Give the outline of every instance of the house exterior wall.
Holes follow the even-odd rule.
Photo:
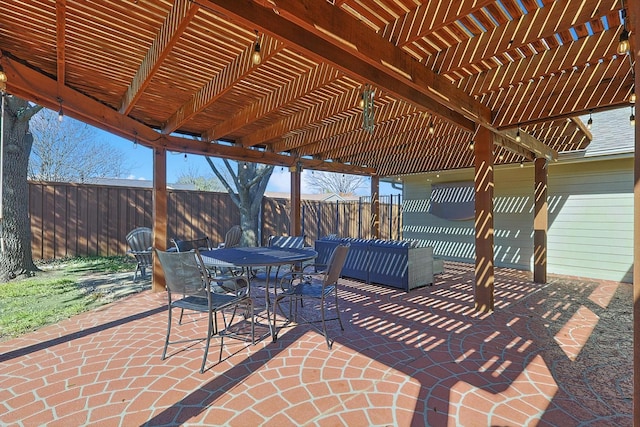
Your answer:
[[[548,182],[549,222],[548,239],[548,273],[631,282],[633,257],[633,158],[619,158],[606,160],[550,164]],[[494,213],[494,248],[495,266],[533,271],[533,205],[534,167],[530,164],[524,167],[498,167],[495,172]],[[473,220],[453,221],[439,218],[429,213],[430,197],[434,183],[453,182],[469,182],[473,180],[473,170],[442,173],[437,179],[435,173],[405,177],[403,212],[403,236],[407,239],[415,239],[434,248],[434,256],[449,260],[473,262],[475,254]]]

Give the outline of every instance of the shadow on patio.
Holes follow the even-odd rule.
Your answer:
[[[578,425],[632,425],[632,293],[630,284],[551,276],[547,285],[533,284],[529,274],[507,269],[496,269],[496,312],[488,316],[473,312],[473,265],[449,262],[434,286],[405,292],[344,279],[340,294],[345,331],[341,333],[336,322],[331,322],[330,335],[337,338],[332,351],[327,350],[324,338],[306,325],[284,328],[275,344],[268,338],[253,346],[225,339],[224,360],[216,365],[218,348],[213,342],[206,373],[198,374],[203,345],[170,347],[170,358],[160,361],[166,325],[166,294],[144,292],[0,345],[0,424],[49,425],[170,425],[193,424],[253,426],[258,425],[395,425],[399,426]],[[201,322],[192,322],[200,335],[205,330]]]

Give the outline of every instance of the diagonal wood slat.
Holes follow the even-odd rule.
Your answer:
[[[169,134],[176,130],[192,117],[214,102],[232,89],[234,84],[248,75],[255,66],[251,59],[254,49],[253,43],[251,44],[226,67],[203,87],[185,104],[180,107],[167,121],[162,129],[162,133]],[[269,37],[263,37],[261,41],[262,56],[267,60],[271,56],[276,54],[283,46],[280,42]]]
[[[440,73],[448,75],[465,66],[478,63],[484,60],[516,48],[524,48],[530,43],[543,39],[551,39],[561,26],[566,28],[589,21],[610,11],[619,9],[619,0],[584,0],[583,6],[577,9],[573,7],[571,0],[558,0],[532,13],[527,14],[520,20],[513,20],[505,25],[468,40],[443,52],[431,66]]]
[[[285,118],[265,128],[260,131],[239,139],[239,143],[244,146],[252,146],[261,144],[278,138],[287,133],[298,129],[311,123],[317,123],[326,118],[341,114],[347,111],[351,110],[357,106],[361,95],[361,89],[358,87],[350,89],[352,91],[339,94],[322,102],[313,104],[299,113]],[[285,144],[277,145],[274,149],[272,144],[273,151],[286,151],[291,148],[296,147],[289,147]]]
[[[66,65],[65,56],[66,48],[65,44],[66,36],[66,0],[58,0],[56,3],[56,48],[57,56],[56,60],[57,64],[57,70],[56,72],[58,88],[59,92],[65,84],[66,70]]]
[[[249,105],[229,119],[206,132],[206,140],[212,140],[220,139],[244,126],[249,124],[292,103],[309,94],[315,90],[332,82],[339,78],[340,74],[339,72],[323,64],[321,64],[308,72],[298,75],[294,80],[278,88],[276,92],[268,94],[255,102]]]
[[[188,0],[176,0],[170,12],[144,58],[143,62],[138,69],[122,100],[119,112],[126,115],[129,114],[151,79],[157,71],[173,46],[181,36],[189,23],[200,7]]]

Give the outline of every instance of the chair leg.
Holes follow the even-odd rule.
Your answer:
[[[205,348],[201,367],[200,372],[201,373],[205,372],[204,371],[205,366],[209,348],[211,337],[213,333],[213,312],[209,310],[208,327],[207,336]]]
[[[341,319],[340,312],[338,304],[338,299],[337,286],[334,290],[335,296],[335,307],[336,313],[339,323],[341,330],[344,331],[343,323],[342,323]]]
[[[166,356],[166,354],[169,342],[171,326],[172,318],[172,309],[169,305],[168,310],[168,324],[166,337],[164,349],[162,355],[161,360],[165,360]]]
[[[332,347],[332,343],[329,338],[328,335],[326,328],[325,313],[325,298],[323,297],[320,302],[321,306],[321,313],[322,327],[323,333],[329,349],[333,348]]]
[[[252,345],[255,345],[255,315],[253,301],[252,299],[249,299],[248,306],[249,311],[250,309],[251,317],[251,339]]]

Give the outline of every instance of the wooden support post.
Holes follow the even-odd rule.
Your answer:
[[[633,360],[633,427],[640,427],[640,125],[636,124],[634,136],[635,143],[634,166],[634,196],[633,239],[634,244],[633,259],[633,346],[634,351]],[[637,31],[631,31],[630,40],[634,71],[634,88],[637,95],[640,90],[640,67],[638,63],[640,56],[640,39],[637,35]],[[630,27],[634,29],[640,29],[640,2],[636,1],[625,2],[631,23]]]
[[[298,165],[290,167],[291,177],[291,197],[290,228],[289,232],[291,236],[298,236],[302,234],[301,225],[301,167]]]
[[[153,247],[162,250],[166,250],[167,242],[167,217],[168,212],[167,208],[166,169],[166,149],[162,148],[155,148],[153,152],[154,157],[153,160],[153,213],[152,217],[153,223]],[[163,272],[159,263],[158,257],[153,256],[153,271],[152,290],[155,292],[164,291],[166,286]]]
[[[371,177],[371,195],[372,223],[371,232],[372,238],[376,239],[380,238],[380,215],[379,192],[379,175],[375,175]]]
[[[475,250],[476,254],[475,265],[475,310],[483,312],[491,312],[494,308],[494,240],[493,199],[494,187],[493,164],[493,143],[491,131],[481,126],[476,135],[476,140],[474,145],[475,163],[475,175],[474,179],[475,197]]]
[[[548,218],[547,187],[547,179],[548,175],[547,160],[544,158],[536,158],[534,162],[535,169],[534,212],[534,282],[543,283],[547,283],[547,240]]]

